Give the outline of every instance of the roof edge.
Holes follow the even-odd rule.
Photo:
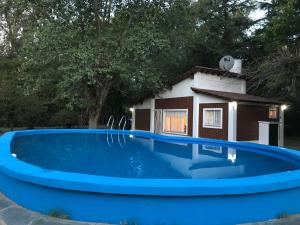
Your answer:
[[[198,93],[211,96],[214,97],[220,98],[229,101],[246,102],[253,103],[268,104],[272,104],[279,105],[284,104],[284,102],[279,101],[272,99],[268,99],[264,97],[254,95],[242,94],[243,93],[226,92],[202,89],[191,87],[191,90],[195,92],[196,93]],[[260,98],[260,99],[240,98],[240,99],[237,97],[233,97],[222,95],[223,94],[230,94],[238,96],[244,96],[256,98]]]

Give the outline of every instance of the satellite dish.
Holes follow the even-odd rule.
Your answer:
[[[234,65],[234,58],[231,56],[228,55],[223,57],[222,58],[219,63],[220,70],[221,69],[225,71],[228,71],[232,69]]]

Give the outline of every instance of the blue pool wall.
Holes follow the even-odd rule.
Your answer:
[[[10,144],[14,136],[32,134],[50,133],[91,132],[102,133],[108,131],[102,130],[35,130],[31,131],[9,132],[0,138],[0,191],[6,195],[18,204],[32,210],[46,214],[55,209],[64,211],[76,220],[103,222],[118,224],[123,221],[136,222],[140,225],[160,224],[185,225],[233,224],[260,221],[274,218],[281,213],[286,212],[291,214],[300,212],[300,170],[256,177],[218,180],[182,180],[128,179],[104,177],[45,170],[18,160],[10,155]],[[164,136],[138,131],[123,131],[127,134],[164,140],[182,141],[229,145],[255,149],[255,151],[267,151],[271,154],[283,154],[289,158],[300,159],[300,154],[296,151],[286,149],[247,143],[232,143],[224,141]]]

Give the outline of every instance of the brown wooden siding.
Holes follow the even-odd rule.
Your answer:
[[[150,131],[150,109],[136,109],[135,112],[135,129],[137,130],[141,130]]]
[[[192,96],[190,97],[184,97],[174,98],[156,99],[155,102],[155,109],[188,109],[188,135],[191,136],[192,136],[193,130],[193,98]]]
[[[199,107],[199,137],[208,138],[219,139],[228,140],[228,103],[211,103],[207,104],[200,104]],[[203,127],[203,109],[205,108],[222,108],[223,110],[223,120],[222,129],[206,128]]]
[[[265,105],[247,105],[239,104],[237,110],[237,140],[240,141],[258,140],[259,136],[259,125],[258,121],[278,121],[278,119],[276,120],[272,120],[268,118],[269,110],[269,106]],[[278,114],[279,116],[279,111]]]

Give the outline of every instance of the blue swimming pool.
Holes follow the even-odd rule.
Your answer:
[[[142,225],[158,224],[199,225],[220,224],[225,225],[271,219],[284,212],[293,213],[300,212],[300,154],[293,150],[247,143],[239,143],[196,138],[159,135],[140,131],[92,130],[31,130],[5,133],[0,139],[0,190],[17,203],[27,208],[43,213],[47,213],[54,210],[63,210],[74,219],[78,220],[113,223],[130,222]]]
[[[50,134],[29,135],[16,137],[13,141],[11,146],[13,155],[25,162],[45,169],[94,175],[124,178],[169,179],[218,179],[248,177],[295,170],[300,168],[300,162],[277,155],[266,152],[254,151],[248,148],[234,147],[229,147],[219,144],[195,143],[195,144],[153,139],[149,138],[130,136],[127,134],[109,134],[107,139],[107,134],[101,133],[52,133]],[[115,142],[110,143],[111,139]]]

